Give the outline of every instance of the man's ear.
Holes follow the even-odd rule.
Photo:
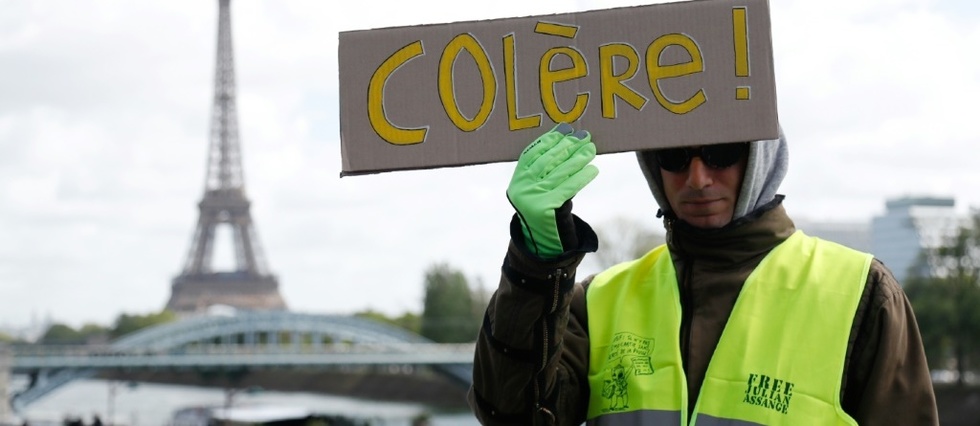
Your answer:
[[[636,151],[639,165],[646,180],[649,188],[656,201],[661,212],[665,213],[670,211],[671,207],[665,195],[663,188],[663,180],[660,168],[653,150]]]

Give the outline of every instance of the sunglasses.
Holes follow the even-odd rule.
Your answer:
[[[685,147],[656,150],[655,155],[660,167],[665,171],[677,173],[685,171],[694,157],[700,157],[703,163],[711,169],[723,169],[733,166],[747,154],[749,145],[745,142],[710,145],[695,147]]]

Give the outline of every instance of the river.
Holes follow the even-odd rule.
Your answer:
[[[225,392],[220,389],[146,383],[109,382],[104,380],[87,379],[75,381],[64,386],[25,408],[19,415],[18,423],[42,424],[61,423],[67,418],[80,418],[86,425],[91,424],[94,415],[98,415],[104,423],[129,426],[164,426],[169,424],[172,414],[178,409],[199,406],[222,406],[225,402]],[[354,417],[376,419],[386,426],[408,426],[412,418],[424,413],[429,413],[431,426],[474,426],[479,424],[469,412],[444,413],[436,412],[422,405],[415,404],[371,401],[308,393],[289,393],[269,391],[261,391],[252,393],[240,392],[233,396],[234,405],[256,405],[303,408],[326,414],[341,414]]]

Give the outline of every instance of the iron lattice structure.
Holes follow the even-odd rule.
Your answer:
[[[136,353],[164,355],[171,354],[192,361],[177,368],[200,368],[195,362],[194,345],[203,350],[219,350],[222,345],[229,345],[231,351],[238,355],[259,354],[263,352],[278,354],[284,357],[282,363],[254,363],[251,368],[292,368],[286,357],[304,353],[321,357],[330,355],[330,347],[338,344],[340,350],[336,355],[356,357],[354,362],[306,364],[304,368],[330,369],[343,364],[350,366],[364,365],[374,354],[395,352],[408,353],[424,358],[420,364],[430,364],[434,369],[465,389],[472,385],[472,345],[441,345],[399,328],[367,319],[349,316],[305,314],[282,311],[265,311],[261,312],[239,312],[229,316],[198,316],[143,329],[125,336],[100,349],[109,351],[96,357],[112,364],[120,360],[119,354]],[[28,374],[36,378],[12,396],[10,405],[19,411],[44,397],[60,387],[75,380],[94,376],[98,372],[91,368],[55,366],[34,371],[25,371],[17,368],[16,354],[12,352],[7,356],[14,356],[9,367],[18,374]],[[124,370],[171,369],[175,367],[144,364],[136,367],[127,366]],[[440,359],[457,358],[460,350],[468,354],[464,363],[439,362]],[[84,353],[85,345],[70,349],[74,354]],[[24,346],[30,351],[38,350],[44,347]],[[279,336],[284,336],[288,341],[279,341]],[[115,366],[106,369],[119,369]]]
[[[181,274],[173,279],[171,296],[166,308],[179,313],[201,312],[213,305],[226,305],[241,309],[256,310],[284,310],[286,306],[279,292],[278,279],[268,271],[250,212],[250,201],[246,197],[239,139],[236,106],[236,92],[230,16],[230,0],[219,0],[217,58],[210,138],[204,196],[199,205],[199,218],[188,255]],[[220,272],[212,270],[212,262],[217,228],[223,224],[232,228],[236,267],[234,271]]]

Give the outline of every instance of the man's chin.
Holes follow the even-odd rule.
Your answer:
[[[706,229],[715,229],[723,227],[731,221],[731,214],[726,215],[722,213],[716,213],[714,214],[686,214],[677,217],[695,227]]]

